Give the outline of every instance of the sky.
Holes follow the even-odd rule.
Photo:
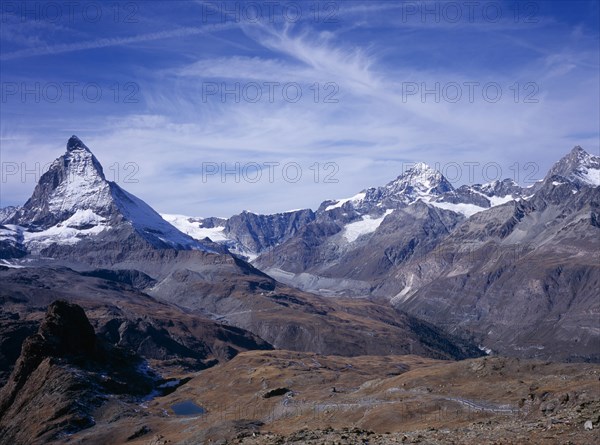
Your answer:
[[[0,160],[2,168],[0,207],[24,204],[47,165],[65,152],[66,139],[76,133],[102,162],[106,176],[163,213],[225,217],[247,210],[265,214],[318,206],[323,200],[350,197],[368,187],[387,184],[416,162],[425,162],[441,171],[455,186],[511,177],[524,186],[542,178],[551,165],[578,144],[592,154],[600,155],[600,4],[597,0],[539,1],[235,1],[0,1]]]

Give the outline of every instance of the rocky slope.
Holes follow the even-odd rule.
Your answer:
[[[105,269],[83,271],[79,273],[50,266],[0,270],[0,276],[5,284],[0,294],[6,296],[6,303],[16,297],[23,299],[23,305],[28,307],[38,304],[37,300],[57,295],[67,295],[92,305],[101,295],[106,294],[107,311],[114,305],[135,305],[135,312],[153,326],[169,329],[168,324],[175,316],[156,306],[160,301],[170,303],[189,312],[187,326],[196,316],[205,321],[212,320],[250,332],[277,348],[344,355],[416,353],[437,358],[457,359],[482,355],[476,346],[468,341],[456,339],[433,326],[394,308],[386,301],[377,303],[366,300],[329,300],[282,285],[241,260],[229,256],[208,254],[202,252],[165,250],[139,253],[139,257],[129,255],[126,260],[112,264],[110,270],[119,275],[112,278]],[[144,293],[133,293],[129,284],[132,275],[138,277]],[[197,356],[188,351],[200,347],[186,345],[189,360]],[[134,322],[135,329],[145,330],[145,323]],[[114,322],[118,327],[123,321],[123,313]],[[107,281],[92,275],[101,275]],[[133,315],[125,319],[135,320]],[[114,292],[105,291],[106,286]]]
[[[350,198],[323,202],[311,219],[294,229],[294,233],[266,248],[257,247],[254,265],[283,283],[322,295],[386,298],[399,308],[453,332],[474,340],[484,347],[503,354],[570,360],[600,360],[597,292],[600,273],[598,216],[600,176],[600,157],[591,155],[580,147],[576,147],[552,167],[544,179],[525,189],[508,179],[487,184],[454,188],[439,172],[419,163],[385,186],[367,189]],[[268,226],[266,222],[251,231],[266,236]]]
[[[536,361],[491,357],[457,362],[437,361],[414,356],[344,357],[282,351],[245,352],[223,365],[200,372],[174,392],[149,403],[142,416],[92,428],[77,435],[77,439],[122,443],[137,430],[147,432],[131,444],[166,443],[244,443],[248,444],[399,443],[519,444],[558,443],[595,444],[598,438],[600,395],[598,381],[600,371],[597,364],[553,364]],[[175,406],[187,402],[203,408],[203,413],[175,414]]]
[[[82,308],[65,301],[56,301],[50,305],[37,333],[27,338],[23,344],[21,354],[8,381],[0,391],[0,444],[24,444],[47,443],[96,424],[92,414],[111,395],[122,397],[146,395],[154,388],[157,377],[142,371],[141,358],[121,349],[114,348],[98,339]]]
[[[339,295],[370,295],[389,299],[399,308],[456,334],[471,338],[484,347],[501,354],[579,361],[600,361],[600,306],[597,295],[600,284],[600,237],[598,209],[599,205],[600,158],[590,155],[580,147],[576,147],[549,171],[544,180],[529,189],[522,189],[509,180],[446,191],[427,200],[421,199],[395,210],[383,218],[372,232],[352,236],[352,226],[365,222],[344,221],[365,206],[360,199],[351,199],[335,209],[322,205],[315,221],[292,238],[259,257],[254,264],[279,280],[308,290]],[[482,207],[484,211],[456,213],[463,205]],[[340,216],[326,219],[330,213],[344,210]],[[422,198],[429,188],[423,187],[418,194]],[[367,200],[369,209],[379,205]],[[407,200],[414,199],[414,190]],[[385,200],[378,203],[388,207]]]
[[[503,205],[473,216],[460,225],[431,252],[423,257],[398,266],[376,292],[392,295],[397,306],[441,326],[451,327],[456,332],[471,333],[485,346],[502,354],[568,360],[600,360],[600,302],[597,297],[600,284],[600,228],[598,216],[600,201],[600,188],[587,181],[581,181],[579,174],[586,166],[572,160],[582,158],[582,150],[576,148],[553,168],[531,197]],[[597,158],[586,155],[593,165],[597,165]]]
[[[175,306],[161,302],[141,292],[131,285],[132,271],[98,271],[82,274],[66,268],[8,268],[0,266],[0,320],[0,352],[0,376],[4,376],[0,383],[4,383],[18,356],[25,337],[35,331],[43,318],[45,308],[58,297],[77,304],[85,308],[98,336],[112,345],[130,350],[149,361],[158,369],[174,370],[181,369],[199,370],[229,359],[241,351],[272,348],[268,343],[246,331],[214,321],[196,314],[189,313]],[[137,279],[136,283],[148,284]]]

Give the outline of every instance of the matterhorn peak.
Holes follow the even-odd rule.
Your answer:
[[[53,244],[73,245],[84,239],[107,236],[112,232],[114,237],[135,233],[154,246],[160,248],[196,249],[212,251],[203,244],[182,233],[166,221],[145,202],[124,190],[119,185],[106,179],[101,165],[91,151],[77,136],[72,135],[67,142],[67,151],[53,162],[47,172],[41,176],[30,199],[5,222],[17,227],[25,241],[27,249],[31,252],[38,252]]]
[[[67,151],[70,152],[79,149],[83,149],[89,152],[90,151],[88,147],[75,135],[72,135],[69,139],[67,143]]]
[[[109,217],[112,210],[112,197],[111,186],[104,176],[102,166],[89,149],[77,136],[72,136],[67,143],[67,152],[55,160],[40,178],[31,197],[10,220],[11,223],[37,230],[43,230],[65,221],[80,211],[91,211],[97,216]]]

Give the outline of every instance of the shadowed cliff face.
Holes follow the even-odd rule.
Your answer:
[[[116,348],[98,340],[84,310],[79,306],[59,299],[50,305],[37,333],[27,338],[23,344],[21,354],[7,383],[0,392],[0,444],[43,443],[64,434],[94,425],[93,410],[103,404],[107,395],[140,396],[151,391],[157,378],[150,373],[141,371],[142,359],[128,351]]]
[[[222,324],[197,314],[191,314],[171,305],[160,302],[134,288],[132,284],[153,283],[147,276],[127,270],[113,271],[100,270],[82,274],[66,268],[4,268],[0,267],[0,367],[0,386],[5,383],[18,358],[25,338],[35,333],[45,317],[45,308],[58,298],[63,299],[83,307],[97,334],[99,343],[105,342],[122,349],[129,350],[147,360],[153,360],[153,366],[160,368],[183,368],[187,370],[200,370],[229,359],[241,351],[252,349],[271,349],[270,345],[254,335],[242,329]]]
[[[78,306],[65,301],[59,300],[50,305],[45,318],[41,324],[37,333],[27,338],[23,344],[22,351],[7,385],[8,390],[4,389],[2,393],[3,397],[0,403],[0,413],[4,412],[13,401],[30,376],[46,358],[79,358],[83,357],[92,358],[96,352],[96,339],[94,331],[82,308]]]

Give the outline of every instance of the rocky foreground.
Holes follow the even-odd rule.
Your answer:
[[[600,438],[600,366],[584,364],[558,364],[492,357],[453,362],[428,359],[412,356],[364,357],[341,357],[285,351],[253,351],[239,354],[229,362],[198,373],[172,393],[143,404],[140,414],[93,427],[78,434],[76,443],[193,444],[377,444],[400,443],[440,444],[597,444]],[[173,408],[182,403],[191,403],[202,408],[201,412],[178,415]]]
[[[270,433],[243,433],[225,444],[266,445],[301,444],[311,445],[400,444],[457,445],[479,444],[484,445],[563,444],[567,445],[596,445],[600,439],[600,434],[597,429],[600,418],[600,404],[596,403],[569,410],[557,418],[553,418],[546,420],[530,421],[519,419],[477,421],[465,427],[436,429],[432,427],[427,429],[395,433],[378,433],[358,428],[346,428],[339,430],[328,429],[324,430],[302,430],[286,436]],[[586,427],[586,418],[594,418],[597,422]]]
[[[377,444],[400,443],[442,444],[595,444],[600,442],[600,365],[591,364],[565,364],[497,357],[488,357],[459,361],[438,360],[411,355],[368,356],[347,357],[280,350],[244,351],[207,369],[170,365],[163,359],[144,357],[129,344],[114,344],[109,337],[97,334],[81,306],[64,301],[51,303],[36,332],[24,341],[20,356],[0,394],[0,445],[61,443],[162,445],[169,444]]]

